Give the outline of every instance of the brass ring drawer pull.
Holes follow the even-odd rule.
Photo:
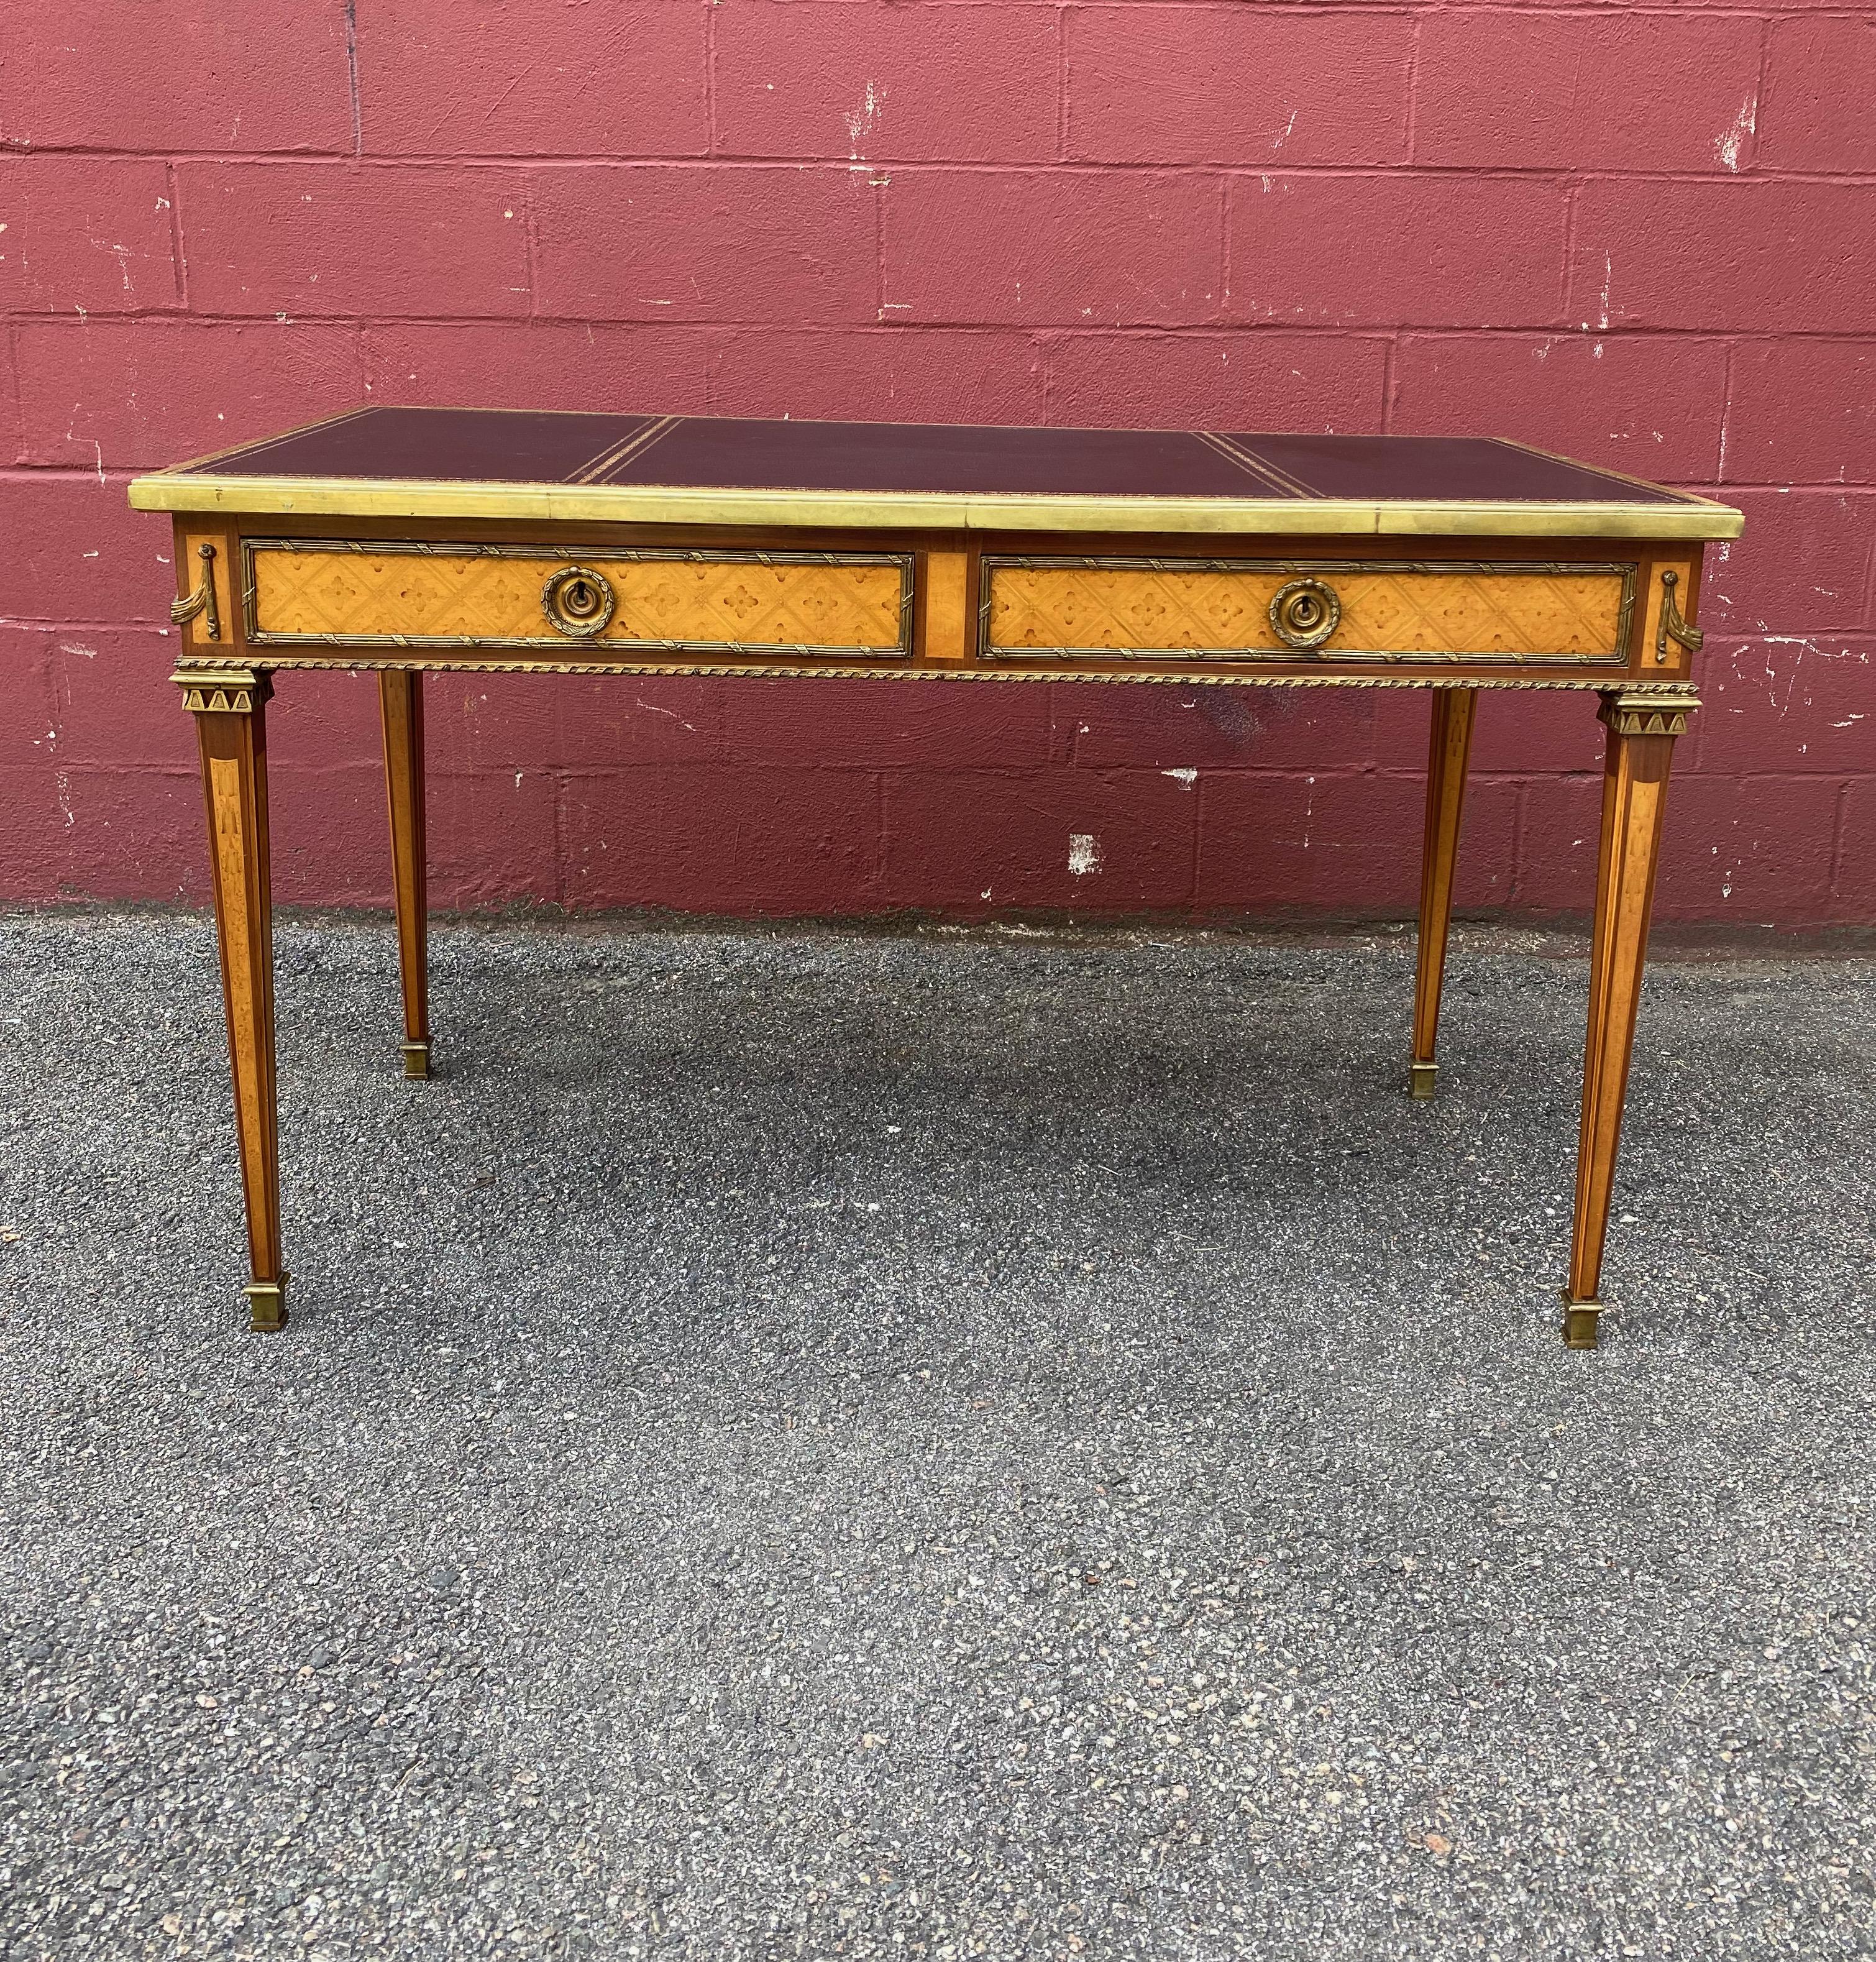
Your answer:
[[[542,587],[542,609],[549,624],[561,634],[575,639],[590,640],[601,633],[612,618],[617,599],[609,581],[599,572],[578,565],[567,565],[551,574]]]
[[[1320,579],[1304,577],[1291,581],[1278,590],[1270,602],[1269,615],[1273,629],[1283,644],[1294,649],[1306,650],[1315,649],[1327,641],[1341,622],[1341,599],[1332,586]]]

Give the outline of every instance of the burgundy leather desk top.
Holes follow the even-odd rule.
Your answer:
[[[1493,439],[1111,430],[772,420],[532,411],[374,407],[182,468],[186,474],[258,476],[957,494],[1570,502],[1588,500],[1636,505],[1698,503],[1675,492]]]

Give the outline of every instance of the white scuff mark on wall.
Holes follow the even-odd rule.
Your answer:
[[[1299,111],[1293,108],[1284,130],[1274,139],[1272,146],[1274,150],[1280,150],[1290,136],[1293,132]]]
[[[1164,770],[1160,773],[1164,776],[1180,782],[1189,789],[1195,784],[1198,773],[1195,768],[1174,768]]]
[[[67,829],[75,826],[75,817],[70,803],[69,778],[66,772],[60,771],[55,773],[57,803]]]
[[[1781,719],[1788,712],[1804,657],[1807,654],[1823,657],[1814,640],[1801,637],[1771,636],[1765,642],[1767,651],[1764,671],[1768,699],[1774,705]],[[1789,647],[1796,650],[1785,688],[1783,701],[1779,701],[1777,691],[1782,673],[1772,656],[1771,649]]]
[[[986,887],[981,890],[980,898],[986,902],[991,900],[992,890],[992,887]]]
[[[1066,867],[1072,877],[1081,877],[1098,873],[1102,865],[1102,855],[1098,839],[1092,834],[1070,834]]]
[[[1307,790],[1302,847],[1305,850],[1310,848],[1311,841],[1310,829],[1313,814],[1313,794],[1315,780],[1312,775],[1307,778]]]
[[[1606,331],[1610,324],[1610,301],[1612,286],[1612,254],[1606,251],[1605,278],[1600,291],[1598,328]]]
[[[646,702],[641,698],[634,698],[635,706],[649,713],[666,716],[678,722],[681,727],[695,733],[695,725],[685,720],[673,710]]]
[[[856,160],[861,156],[863,147],[869,142],[880,115],[884,91],[873,81],[867,81],[861,101],[857,109],[845,118],[850,138],[850,157]]]
[[[1715,139],[1715,149],[1719,161],[1727,171],[1737,174],[1740,168],[1740,152],[1746,139],[1756,130],[1756,91],[1743,103],[1730,129]]]

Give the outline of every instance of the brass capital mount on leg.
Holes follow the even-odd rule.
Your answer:
[[[227,665],[180,666],[169,679],[183,690],[184,708],[195,714],[220,713],[251,714],[272,697],[271,676],[265,670]]]
[[[1701,705],[1700,698],[1689,686],[1670,687],[1645,685],[1603,692],[1598,717],[1613,733],[1628,737],[1656,735],[1676,737],[1686,733],[1689,713]]]

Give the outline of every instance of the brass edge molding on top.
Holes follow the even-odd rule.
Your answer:
[[[1737,537],[1744,526],[1741,512],[1702,500],[1675,504],[1276,499],[1254,500],[701,489],[654,486],[564,486],[411,480],[272,478],[159,472],[133,479],[128,501],[139,510],[259,516],[288,515],[454,519],[502,519],[532,522],[628,522],[928,529],[1335,534],[1356,535],[1605,537],[1662,542]]]
[[[1620,577],[1622,583],[1612,647],[1608,653],[1432,650],[1408,653],[1379,649],[1325,648],[1334,621],[1315,645],[1322,660],[1390,664],[1471,663],[1481,665],[1628,666],[1639,566],[1636,561],[1473,561],[1441,560],[1207,558],[1176,555],[984,554],[981,558],[976,656],[980,661],[999,663],[1065,660],[1283,662],[1306,650],[1299,641],[1280,647],[1104,648],[1075,646],[1015,647],[994,646],[990,639],[995,573],[1003,569],[1127,570],[1277,576],[1340,575],[1598,577]]]
[[[169,678],[183,690],[184,709],[193,713],[251,713],[269,698],[273,690],[267,671],[244,666],[206,663],[199,666],[181,666]]]

